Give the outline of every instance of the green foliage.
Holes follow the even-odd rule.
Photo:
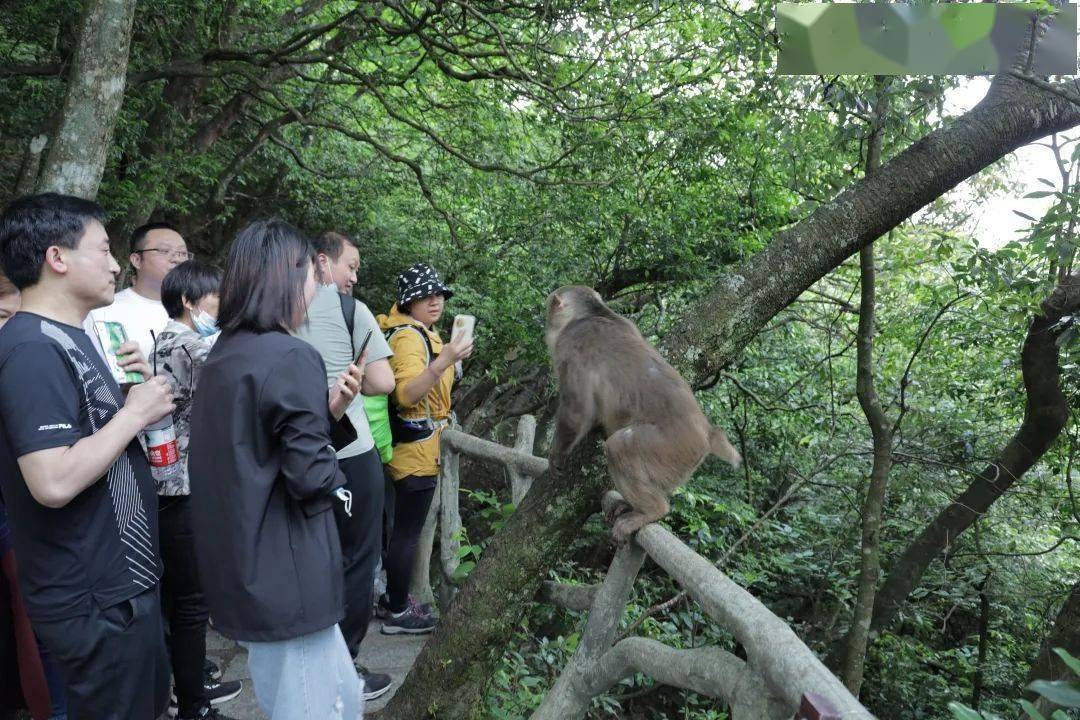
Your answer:
[[[360,294],[377,314],[393,305],[396,273],[419,259],[434,263],[456,292],[447,313],[477,315],[477,348],[457,397],[472,403],[462,421],[487,429],[508,411],[539,416],[538,455],[550,439],[551,391],[542,336],[544,299],[553,288],[572,281],[594,285],[654,342],[721,277],[862,175],[873,78],[785,78],[770,71],[772,7],[768,3],[652,2],[443,3],[147,0],[138,3],[125,98],[99,198],[113,215],[109,228],[118,247],[131,227],[149,218],[176,222],[201,257],[221,261],[237,228],[255,217],[278,214],[308,232],[349,231],[361,246]],[[859,556],[859,510],[869,468],[869,433],[854,391],[859,269],[851,260],[783,310],[700,402],[747,458],[737,472],[710,459],[674,498],[667,526],[763,601],[825,657],[845,634],[854,598]],[[884,567],[994,457],[1025,416],[1019,350],[1031,318],[1076,254],[1077,183],[1054,179],[1031,195],[1052,201],[1021,239],[996,249],[983,245],[964,222],[969,209],[946,195],[878,243],[878,297],[874,365],[880,399],[891,418],[902,414],[882,529]],[[1080,435],[1072,417],[1067,435],[966,534],[951,540],[947,561],[935,560],[894,626],[871,642],[862,699],[880,718],[944,718],[948,701],[967,696],[981,671],[984,712],[1009,714],[1062,593],[1080,578],[1074,540],[1080,533],[1072,472]],[[12,0],[0,23],[0,179],[2,200],[13,194],[30,138],[49,130],[61,104],[81,5],[73,0]],[[537,604],[505,653],[487,702],[491,718],[526,717],[577,647],[584,615]],[[649,563],[635,587],[622,626],[680,649],[712,644],[735,650],[732,638],[691,602],[644,617],[681,589]],[[943,96],[958,78],[912,76],[886,84],[885,160],[944,122]],[[638,675],[596,700],[589,716],[721,720],[727,711],[714,700],[664,687]],[[465,479],[469,532],[462,531],[457,581],[466,578],[511,512],[507,491],[480,472]],[[552,580],[599,582],[611,556],[609,529],[593,517]],[[1057,326],[1063,388],[1073,407],[1080,401],[1075,317]],[[1013,184],[1000,164],[970,180],[973,205]],[[990,606],[986,655],[979,661],[979,592],[984,587]],[[1080,148],[1058,137],[1066,178],[1074,178]]]
[[[1030,684],[1028,689],[1051,702],[1067,709],[1080,709],[1080,661],[1061,648],[1055,648],[1054,652],[1064,661],[1077,678],[1073,680],[1063,681],[1036,681]],[[999,720],[997,716],[985,715],[962,704],[955,702],[948,704],[955,720]],[[1018,703],[1030,720],[1047,720],[1047,719],[1030,701],[1022,700]],[[1064,710],[1054,710],[1049,720],[1068,720],[1068,716]]]

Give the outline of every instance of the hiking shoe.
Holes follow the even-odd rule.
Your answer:
[[[209,679],[217,681],[220,681],[222,677],[222,671],[216,663],[207,658],[204,662],[204,675]]]
[[[242,690],[243,686],[241,681],[231,681],[223,683],[207,678],[204,681],[204,688],[208,702],[215,705],[229,701],[238,696]],[[178,717],[178,702],[174,690],[167,713],[169,717]]]
[[[411,606],[399,613],[391,613],[383,621],[381,632],[388,635],[399,634],[427,634],[433,632],[436,624],[435,618],[420,614],[418,609]]]
[[[383,695],[389,691],[392,683],[391,677],[388,674],[372,672],[359,663],[355,663],[356,671],[363,681],[364,685],[363,694],[365,701],[373,700]]]
[[[437,620],[438,614],[429,603],[420,603],[413,595],[409,594],[407,598],[408,607],[414,610],[415,614],[425,617],[430,617]],[[375,616],[380,619],[387,619],[393,614],[389,606],[389,596],[384,592],[379,598],[375,610]]]
[[[436,621],[440,618],[437,612],[430,603],[420,603],[413,595],[408,595],[407,600],[409,607],[413,608],[419,615],[430,617]]]
[[[221,714],[218,710],[211,705],[208,705],[188,718],[180,718],[177,720],[236,720],[235,718]]]

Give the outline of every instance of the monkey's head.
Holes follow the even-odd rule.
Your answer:
[[[545,338],[549,351],[553,353],[554,345],[562,331],[573,320],[584,317],[611,312],[596,291],[584,285],[567,285],[559,288],[550,294],[547,301],[546,329]]]

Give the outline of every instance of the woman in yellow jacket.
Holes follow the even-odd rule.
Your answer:
[[[381,329],[386,333],[393,354],[390,360],[395,376],[396,388],[390,398],[390,421],[394,439],[393,455],[387,467],[395,487],[394,522],[384,564],[387,574],[387,593],[380,600],[384,634],[425,634],[435,629],[434,617],[408,602],[408,586],[418,540],[435,490],[438,471],[440,435],[450,416],[454,363],[472,354],[472,341],[459,338],[444,345],[434,326],[442,314],[445,303],[453,294],[429,265],[418,263],[399,275],[397,301],[388,315],[378,316]]]

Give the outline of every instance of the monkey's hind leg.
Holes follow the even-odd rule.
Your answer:
[[[662,478],[657,476],[660,467],[656,460],[666,443],[659,430],[654,424],[630,426],[614,433],[604,444],[606,458],[616,487],[629,507],[617,507],[613,515],[618,515],[613,531],[616,540],[621,543],[640,528],[665,516],[670,509]]]

